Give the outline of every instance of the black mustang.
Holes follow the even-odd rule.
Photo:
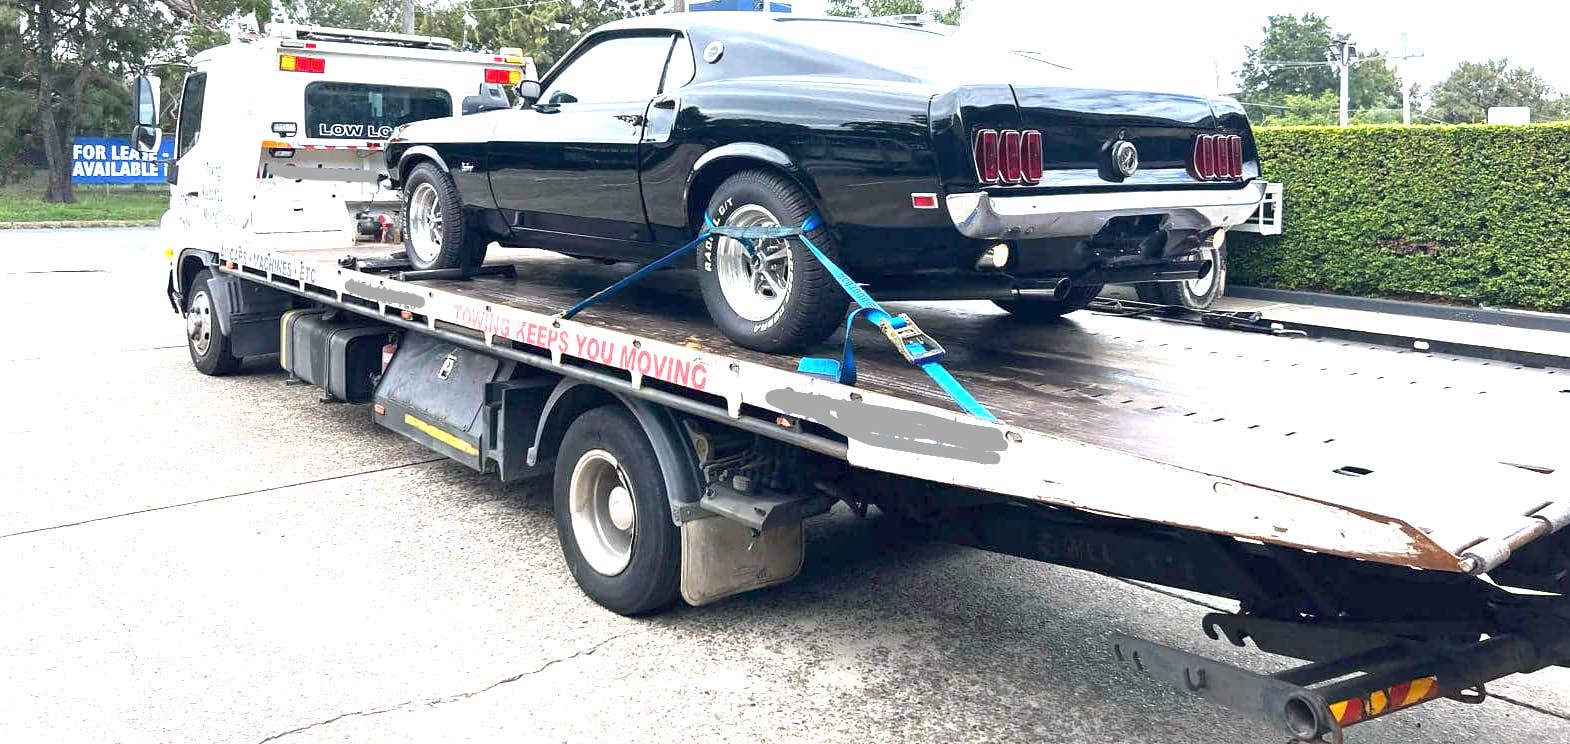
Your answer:
[[[974,47],[930,30],[869,21],[709,12],[650,16],[607,24],[585,36],[541,82],[522,82],[520,107],[406,125],[392,136],[387,153],[390,176],[404,190],[407,258],[419,269],[477,264],[491,241],[602,259],[647,263],[694,239],[708,215],[715,223],[741,226],[799,225],[815,211],[825,222],[809,236],[879,299],[989,299],[1025,318],[1053,317],[1086,306],[1104,284],[1203,278],[1212,266],[1199,252],[1250,215],[1264,196],[1254,143],[1245,112],[1232,100],[1066,87],[1064,69],[1022,54]],[[798,241],[762,241],[753,252],[731,238],[710,238],[696,253],[703,297],[720,330],[742,346],[768,351],[794,350],[829,336],[843,318],[848,297]]]

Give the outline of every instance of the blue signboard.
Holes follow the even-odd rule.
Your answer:
[[[688,11],[759,11],[766,10],[777,13],[792,13],[791,3],[775,2],[771,0],[709,0],[699,2],[691,2],[688,6]]]
[[[173,159],[174,142],[168,138],[162,142],[157,153],[144,153],[136,151],[126,139],[79,137],[73,139],[72,154],[72,182],[82,184],[112,184],[165,183],[167,162]]]

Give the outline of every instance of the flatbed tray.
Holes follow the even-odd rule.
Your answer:
[[[1482,573],[1570,512],[1570,448],[1564,444],[1563,422],[1570,419],[1570,372],[1322,339],[1265,335],[1082,312],[1044,326],[1020,322],[987,303],[891,303],[891,311],[908,313],[947,349],[946,366],[1002,423],[994,425],[968,417],[870,328],[857,331],[859,383],[850,387],[796,373],[796,357],[742,350],[723,337],[708,318],[690,271],[664,271],[567,321],[552,316],[635,269],[530,250],[492,249],[488,264],[515,264],[517,275],[408,282],[340,267],[342,258],[386,255],[386,247],[343,249],[220,252],[240,275],[389,317],[407,311],[428,327],[469,333],[495,347],[535,351],[542,367],[619,369],[633,390],[651,387],[712,402],[733,417],[767,412],[816,422],[845,435],[852,464],[1068,507],[1415,568]],[[837,356],[838,338],[811,353]]]

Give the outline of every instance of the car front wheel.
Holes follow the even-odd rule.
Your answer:
[[[479,265],[483,262],[487,244],[465,224],[459,194],[450,177],[434,164],[427,162],[416,165],[404,182],[404,238],[407,260],[417,270],[448,269]]]
[[[823,266],[798,239],[754,239],[751,251],[741,240],[713,235],[701,245],[697,257],[702,295],[710,314],[722,332],[740,346],[771,353],[794,352],[829,337],[841,321],[849,299]],[[708,214],[715,224],[745,227],[799,226],[814,212],[811,201],[794,183],[780,175],[765,171],[742,171],[723,182],[710,201]],[[806,234],[830,258],[837,256],[837,244],[827,227],[821,225]]]

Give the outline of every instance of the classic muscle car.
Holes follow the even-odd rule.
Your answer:
[[[647,263],[696,238],[705,221],[741,226],[800,225],[814,212],[824,221],[808,236],[880,299],[990,299],[1017,316],[1045,320],[1086,306],[1104,284],[1202,279],[1212,267],[1200,252],[1253,213],[1264,192],[1249,122],[1238,103],[1226,99],[1073,87],[1071,73],[1040,59],[917,28],[857,20],[710,12],[658,15],[610,23],[587,34],[543,79],[520,82],[518,107],[405,125],[392,136],[386,153],[390,177],[405,191],[406,251],[417,269],[477,265],[490,242],[550,249],[578,257]],[[702,296],[718,328],[740,345],[771,352],[795,350],[828,337],[844,318],[848,297],[798,240],[765,240],[749,249],[735,239],[711,236],[695,254]]]

